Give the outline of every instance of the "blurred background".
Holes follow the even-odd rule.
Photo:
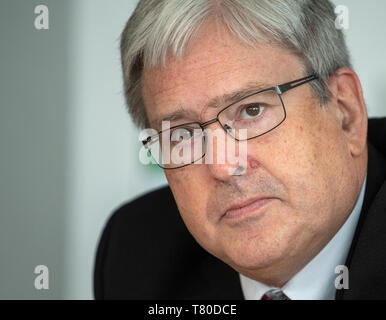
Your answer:
[[[161,170],[154,166],[142,166],[137,158],[140,145],[137,132],[125,110],[120,69],[119,36],[137,1],[133,0],[43,0],[0,0],[0,299],[93,299],[92,284],[94,256],[100,234],[108,217],[120,205],[150,190],[167,183]],[[381,0],[333,1],[337,5],[345,5],[349,10],[349,28],[345,31],[354,67],[361,79],[370,117],[386,115],[386,42],[384,37],[386,2]],[[34,284],[37,275],[33,272],[37,265],[47,265],[49,272],[49,290],[36,290]],[[36,29],[34,24],[36,19],[35,6],[44,4],[49,10],[49,29]]]

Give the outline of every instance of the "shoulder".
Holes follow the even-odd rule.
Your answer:
[[[385,156],[386,154],[386,146],[385,142],[386,138],[386,117],[381,117],[383,118],[373,118],[369,119],[368,124],[368,140],[378,151],[379,152]]]
[[[368,165],[366,191],[361,213],[347,260],[345,264],[349,267],[350,277],[350,290],[341,291],[337,293],[337,298],[342,299],[386,299],[386,266],[386,234],[384,231],[386,228],[386,170],[385,145],[383,141],[386,137],[386,123],[384,119],[373,119],[369,121],[368,150]]]
[[[171,191],[169,187],[166,186],[142,195],[131,201],[126,203],[114,211],[110,219],[114,223],[115,227],[120,229],[132,226],[138,226],[139,223],[144,224],[154,223],[156,221],[162,224],[170,223],[174,224],[178,223],[179,217],[178,210]],[[134,220],[136,224],[133,224]]]
[[[94,293],[96,299],[141,299],[174,298],[178,291],[182,281],[188,281],[186,276],[195,264],[202,260],[207,254],[195,241],[186,228],[181,218],[169,187],[165,187],[151,192],[125,204],[116,210],[111,216],[106,224],[100,239],[96,257],[94,273]]]

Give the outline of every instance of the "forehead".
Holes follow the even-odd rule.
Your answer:
[[[302,66],[298,58],[285,50],[269,44],[257,44],[253,47],[241,41],[227,32],[222,32],[212,23],[207,23],[198,32],[188,45],[182,58],[178,59],[170,55],[167,57],[165,66],[144,69],[142,81],[142,93],[150,123],[154,119],[181,108],[199,112],[208,101],[231,92],[241,89],[248,83],[265,83],[274,85],[291,80],[302,74]]]

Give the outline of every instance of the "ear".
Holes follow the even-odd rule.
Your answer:
[[[337,116],[339,120],[342,130],[347,140],[348,146],[353,157],[358,157],[366,151],[367,129],[367,123],[368,123],[366,107],[363,96],[362,88],[357,74],[352,70],[348,68],[340,68],[329,79],[328,84],[332,97],[331,97],[336,105]]]

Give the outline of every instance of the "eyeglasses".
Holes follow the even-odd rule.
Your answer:
[[[205,131],[205,127],[211,124],[218,122],[222,128],[228,134],[237,141],[249,140],[263,135],[273,130],[281,124],[286,118],[286,110],[281,95],[287,91],[319,78],[315,73],[306,77],[268,88],[259,91],[248,95],[233,103],[227,106],[217,113],[217,117],[203,123],[197,122],[191,122],[179,125],[160,131],[156,134],[148,137],[142,142],[145,147],[159,166],[164,169],[175,169],[184,167],[198,161],[205,156],[207,141],[207,135]],[[181,153],[185,154],[181,157]]]

